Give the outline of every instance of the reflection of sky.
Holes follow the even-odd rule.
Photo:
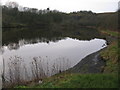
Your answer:
[[[57,42],[50,42],[49,44],[45,43],[29,44],[23,46],[16,50],[11,50],[7,49],[7,48],[6,46],[4,52],[3,56],[7,61],[10,56],[18,55],[16,56],[21,56],[23,58],[28,62],[31,61],[29,60],[36,56],[37,57],[42,56],[40,57],[44,57],[48,56],[50,58],[50,62],[51,61],[57,58],[61,57],[65,57],[69,59],[73,65],[77,64],[79,61],[87,55],[94,52],[99,50],[103,48],[102,45],[105,44],[106,41],[101,39],[95,39],[88,41],[83,41],[75,39],[70,38],[64,39]]]
[[[2,58],[3,49],[4,48],[0,47],[0,68],[2,67],[2,63],[3,59]],[[1,69],[0,70],[0,76],[1,74]]]
[[[2,87],[2,76],[1,78],[2,72],[2,65],[3,61],[2,63],[3,59],[2,61],[2,55],[0,53],[0,90]]]
[[[2,55],[0,53],[0,69],[2,66],[2,62],[3,64],[2,60],[3,62]],[[1,68],[0,70],[0,75],[1,73]]]

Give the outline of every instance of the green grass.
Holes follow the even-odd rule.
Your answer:
[[[45,79],[42,84],[37,84],[33,86],[19,86],[15,88],[117,88],[118,86],[118,78],[116,77],[119,77],[115,74],[60,74],[58,75],[53,76],[49,78],[47,78]]]
[[[118,43],[120,43],[120,42],[115,42],[117,41],[113,42],[112,41],[111,45],[110,45],[103,51],[101,53],[102,58],[106,61],[106,66],[104,68],[104,73],[118,73],[118,55],[119,55],[118,51],[120,51],[120,48],[118,48]]]
[[[104,68],[104,73],[118,73],[118,67],[119,69],[118,64],[118,57],[120,54],[119,55],[120,48],[117,46],[120,44],[120,40],[119,42],[117,39],[118,38],[120,37],[120,32],[108,30],[101,30],[101,33],[105,35],[107,38],[108,35],[113,37],[117,37],[116,38],[116,40],[112,41],[110,45],[108,45],[108,46],[105,50],[101,52],[101,56],[106,62],[106,66]]]
[[[112,36],[116,37],[120,37],[120,33],[116,31],[106,30],[102,30],[101,33]]]

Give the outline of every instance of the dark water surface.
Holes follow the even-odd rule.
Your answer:
[[[19,75],[20,73],[21,77],[26,78],[26,74],[26,72],[28,76],[27,77],[29,79],[33,77],[34,76],[33,73],[37,74],[36,73],[35,70],[44,72],[44,75],[49,76],[50,76],[61,71],[63,71],[74,66],[79,62],[85,57],[90,54],[106,47],[106,41],[102,39],[99,39],[99,34],[97,31],[93,30],[90,31],[89,29],[87,30],[85,29],[77,30],[73,32],[72,31],[68,32],[62,32],[50,31],[46,31],[38,30],[30,32],[32,30],[26,30],[22,29],[20,30],[15,30],[9,31],[11,30],[5,30],[7,31],[3,32],[3,39],[5,40],[1,49],[2,54],[5,62],[5,66],[6,78],[12,72],[13,73],[14,71],[14,74],[16,70],[19,70]],[[36,66],[38,68],[39,66],[39,70],[37,68],[36,70]],[[7,37],[8,33],[10,35]],[[2,63],[2,58],[1,61]]]

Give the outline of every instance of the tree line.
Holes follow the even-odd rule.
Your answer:
[[[45,9],[43,10],[39,10],[35,8],[22,7],[17,4],[18,3],[12,2],[10,2],[5,5],[2,6],[2,10],[3,18],[2,22],[3,24],[3,28],[16,27],[38,27],[44,29],[55,29],[56,27],[60,29],[69,30],[73,29],[72,28],[87,27],[93,27],[115,30],[117,30],[118,26],[118,21],[117,23],[118,17],[118,12],[108,13],[94,13],[91,11],[80,11],[68,13],[61,12],[57,10],[50,10],[50,8]]]

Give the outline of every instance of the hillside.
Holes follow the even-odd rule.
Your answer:
[[[81,11],[69,13],[69,14],[61,12],[55,10],[51,10],[48,8],[44,10],[39,10],[35,8],[32,8],[22,7],[23,9],[23,11],[21,11],[17,8],[19,7],[14,7],[2,6],[3,12],[3,22],[2,20],[3,26],[4,28],[13,27],[11,28],[20,27],[38,27],[44,29],[52,29],[58,27],[56,28],[62,29],[60,28],[70,29],[69,26],[74,27],[72,28],[82,27],[99,28],[113,30],[117,30],[118,28],[118,12],[108,13],[94,13],[91,11]]]

